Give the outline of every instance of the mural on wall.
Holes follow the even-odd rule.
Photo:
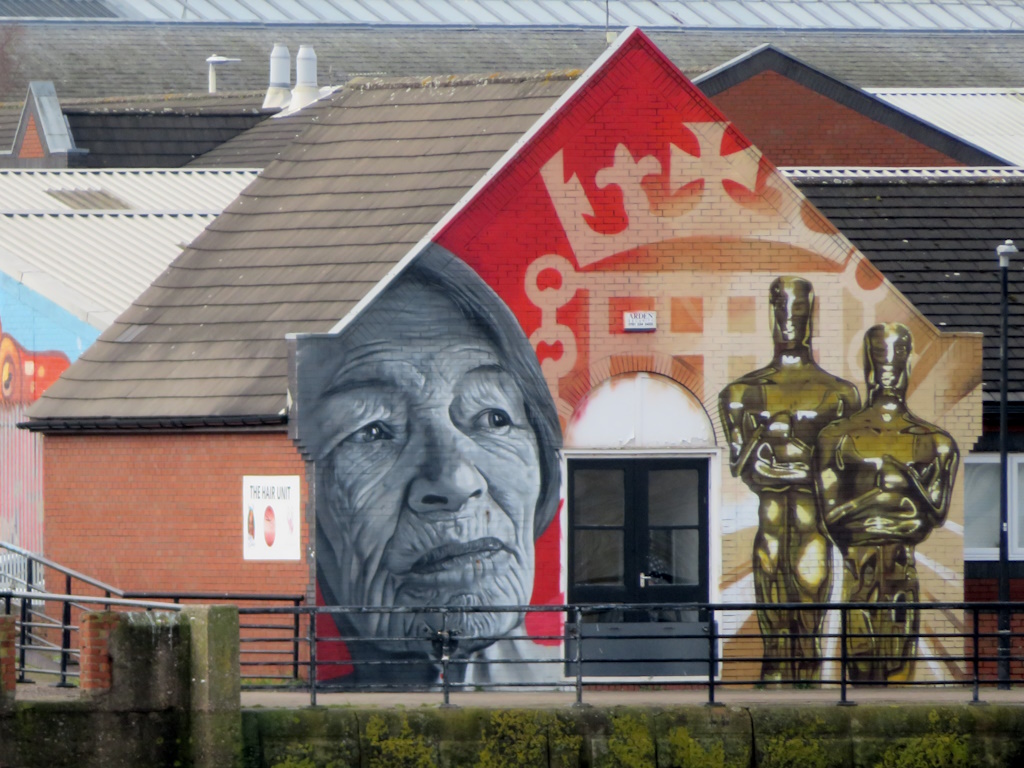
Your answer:
[[[757,602],[767,604],[828,602],[831,590],[832,558],[815,492],[812,458],[818,432],[829,423],[860,409],[860,396],[855,385],[826,372],[814,361],[812,350],[814,294],[810,281],[795,277],[779,277],[769,288],[774,355],[770,363],[730,383],[720,394],[720,418],[728,439],[732,475],[741,478],[759,498],[758,529],[754,543],[753,570]],[[816,680],[820,678],[821,641],[824,610],[783,610],[769,607],[758,611],[758,621],[764,640],[764,658],[761,675],[764,680]]]
[[[919,602],[920,594],[914,548],[946,521],[959,459],[958,446],[948,432],[913,415],[906,402],[913,337],[906,325],[891,323],[874,326],[863,336],[867,403],[864,409],[829,424],[818,436],[816,477],[824,523],[843,556],[843,602],[877,603],[884,608],[853,611],[849,619],[850,678],[855,682],[901,682],[912,678],[919,630],[919,611],[900,604]]]
[[[15,426],[25,419],[25,411],[69,366],[71,361],[81,350],[82,342],[94,339],[98,332],[0,272],[0,455],[6,480],[0,488],[0,539],[35,552],[43,552],[43,518],[41,438]]]
[[[26,404],[34,402],[60,375],[70,364],[70,360],[64,353],[56,351],[33,352],[23,346],[10,334],[0,331],[0,402],[12,404]]]
[[[838,546],[843,559],[842,601],[880,603],[888,607],[853,612],[849,625],[852,681],[905,681],[911,677],[919,630],[919,612],[900,605],[920,600],[913,548],[946,519],[959,457],[956,443],[948,433],[912,415],[905,402],[913,337],[906,325],[892,323],[874,326],[863,336],[867,405],[861,410],[857,387],[822,370],[813,360],[811,347],[814,294],[811,283],[799,277],[780,277],[771,282],[769,303],[774,352],[771,363],[732,382],[719,393],[720,418],[729,441],[731,471],[759,497],[759,519],[752,560],[757,603],[827,603],[831,595],[832,541]],[[765,608],[757,612],[765,653],[760,677],[766,681],[806,681],[819,679],[824,611]]]
[[[339,613],[317,632],[357,638],[351,643],[322,642],[317,658],[336,660],[340,682],[437,681],[437,615],[415,610],[430,603],[480,608],[450,630],[487,639],[457,645],[454,680],[561,680],[562,665],[461,664],[502,658],[551,659],[562,654],[562,613],[489,613],[487,605],[564,605],[574,571],[569,556],[573,500],[560,499],[559,452],[592,458],[657,451],[698,461],[708,477],[707,568],[695,575],[714,602],[825,602],[838,596],[841,532],[828,527],[816,485],[815,446],[825,425],[858,413],[864,331],[878,323],[901,322],[914,332],[916,375],[905,390],[919,412],[965,444],[980,432],[980,339],[938,333],[639,32],[619,46],[447,223],[423,252],[336,335],[301,337],[294,344],[293,414],[299,446],[314,464],[317,577],[321,603],[340,606],[397,605],[407,612],[388,618],[368,612]],[[765,634],[765,679],[819,680],[835,674],[836,613],[734,610],[717,613],[724,655],[751,656]],[[921,599],[954,600],[962,596],[962,495],[948,492],[949,523],[935,530],[916,557]],[[656,312],[658,328],[640,335],[624,332],[624,312]],[[409,660],[407,666],[343,665],[351,660]],[[693,550],[680,545],[679,562],[698,562]],[[934,470],[914,465],[923,482],[934,483]],[[872,541],[895,563],[898,547]],[[834,636],[821,645],[805,636],[818,631]],[[748,679],[754,671],[727,665],[727,672]],[[769,338],[775,342],[772,364],[764,366]],[[948,629],[932,615],[930,631]]]
[[[322,604],[344,606],[514,606],[530,604],[535,568],[534,540],[554,520],[559,498],[558,450],[562,441],[553,404],[532,349],[513,314],[471,269],[440,247],[432,246],[339,336],[301,338],[295,350],[302,384],[298,440],[316,462],[317,582]],[[453,677],[482,682],[528,676],[530,668],[465,661],[552,657],[555,651],[514,636],[523,634],[523,613],[478,611],[450,616],[413,610],[405,613],[335,614],[338,634],[357,639],[348,643],[350,658],[359,661],[405,660],[406,666],[353,664],[340,682],[358,684],[414,679],[433,684],[440,674],[435,634],[443,628],[454,632]]]

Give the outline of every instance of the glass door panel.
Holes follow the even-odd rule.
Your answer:
[[[573,577],[576,584],[583,585],[601,585],[622,587],[624,583],[623,535],[621,530],[602,531],[598,530],[575,530],[574,535],[574,550],[577,554],[573,564]]]
[[[582,459],[569,462],[570,601],[582,603],[633,603],[707,602],[708,596],[707,494],[708,460],[639,458],[635,459]]]

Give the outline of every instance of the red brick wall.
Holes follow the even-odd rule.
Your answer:
[[[80,687],[84,690],[109,690],[111,686],[110,636],[118,621],[117,614],[110,612],[83,614],[80,621],[81,635],[80,652]]]
[[[45,154],[38,131],[34,116],[30,114],[19,156],[22,158],[43,158]]]
[[[961,166],[959,162],[775,72],[763,72],[713,97],[712,101],[766,157],[778,166]]]
[[[306,594],[309,568],[304,560],[284,562],[243,561],[242,476],[247,475],[300,475],[304,550],[308,538],[305,517],[307,491],[302,460],[285,433],[260,433],[100,436],[47,436],[44,441],[45,495],[45,554],[53,560],[119,588],[142,591],[224,591],[254,593]]]
[[[964,600],[970,602],[993,602],[998,600],[998,579],[974,578],[965,580],[964,593]],[[1024,579],[1010,579],[1009,585],[1010,589],[1009,600],[1014,601],[1024,601]]]
[[[17,633],[14,616],[10,615],[0,616],[0,702],[4,699],[6,694],[13,694],[16,688],[17,671],[16,666],[16,643]]]

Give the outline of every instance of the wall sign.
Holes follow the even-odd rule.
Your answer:
[[[243,555],[245,560],[300,560],[301,554],[299,476],[244,476],[242,499]]]
[[[657,329],[657,315],[656,311],[628,311],[623,313],[623,323],[625,331],[652,331]]]

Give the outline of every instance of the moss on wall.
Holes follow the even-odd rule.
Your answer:
[[[16,704],[13,710],[0,717],[0,767],[35,768],[133,768],[137,766],[163,766],[176,768],[191,764],[187,713],[179,710],[167,710],[160,712],[114,712],[103,710],[91,702],[33,702]]]
[[[331,708],[243,711],[242,736],[247,768],[608,768],[992,768],[1014,768],[1024,764],[1024,707],[991,705],[986,707],[920,705],[837,707],[832,706],[794,707],[782,705],[771,707],[566,708],[555,710],[508,710],[419,708],[414,710]],[[112,712],[87,701],[18,703],[13,710],[0,714],[0,767],[71,766],[114,768],[133,766],[186,768],[192,763],[188,713],[170,709],[160,712]]]
[[[817,768],[1012,768],[1024,764],[1024,708],[1000,706],[976,707],[935,707],[924,705],[837,707],[829,706],[795,707],[783,705],[771,707],[708,707],[527,710],[440,709],[390,710],[317,709],[300,711],[253,710],[244,712],[247,762],[251,768],[502,768]]]

